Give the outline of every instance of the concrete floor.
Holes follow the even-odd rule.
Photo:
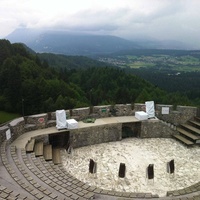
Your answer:
[[[189,148],[172,139],[163,139],[159,138],[153,139],[148,139],[130,138],[117,142],[113,142],[78,148],[73,150],[72,155],[63,150],[62,155],[62,160],[67,171],[80,180],[91,185],[104,189],[119,191],[134,192],[150,192],[154,194],[157,194],[161,197],[165,196],[167,191],[181,189],[196,183],[200,181],[200,147],[195,147]],[[97,173],[94,175],[88,173],[89,165],[89,160],[90,158],[97,162]],[[146,177],[146,169],[149,164],[154,164],[154,180],[148,180]],[[175,163],[175,174],[168,174],[166,168],[166,163],[172,159],[174,159]],[[118,172],[120,163],[126,163],[126,178],[118,178]]]

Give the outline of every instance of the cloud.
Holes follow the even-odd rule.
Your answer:
[[[45,0],[0,0],[0,10],[1,16],[0,21],[1,30],[0,37],[5,36],[10,32],[23,25],[24,27],[31,28],[51,28],[95,33],[115,35],[128,38],[142,37],[147,37],[162,40],[178,40],[195,45],[199,45],[200,49],[200,42],[198,43],[200,28],[199,22],[200,18],[199,8],[200,4],[199,0],[149,0],[100,0],[86,0],[82,1],[76,0],[71,1],[66,0],[49,1]]]

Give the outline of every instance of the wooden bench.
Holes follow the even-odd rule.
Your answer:
[[[50,145],[45,145],[44,148],[44,152],[43,153],[45,161],[49,161],[52,160],[52,145],[48,144]]]
[[[41,156],[43,156],[43,142],[37,142],[39,143],[35,143],[35,145],[34,149],[35,155],[36,157]]]
[[[61,163],[61,160],[60,149],[56,148],[53,148],[52,155],[53,159],[53,163],[56,165]]]

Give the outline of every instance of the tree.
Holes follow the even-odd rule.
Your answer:
[[[7,111],[14,112],[19,112],[19,111],[21,107],[20,101],[21,99],[21,78],[20,69],[11,58],[7,58],[9,59],[6,59],[3,65],[3,69],[1,72],[1,89],[5,88],[3,91],[3,93],[8,103],[6,104],[7,106]]]

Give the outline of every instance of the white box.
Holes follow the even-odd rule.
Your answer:
[[[78,128],[78,122],[74,119],[68,119],[70,120],[66,120],[67,124],[67,128],[70,129],[74,129]]]
[[[135,112],[135,117],[140,120],[147,120],[148,118],[148,114],[143,111],[137,111],[139,112]]]

